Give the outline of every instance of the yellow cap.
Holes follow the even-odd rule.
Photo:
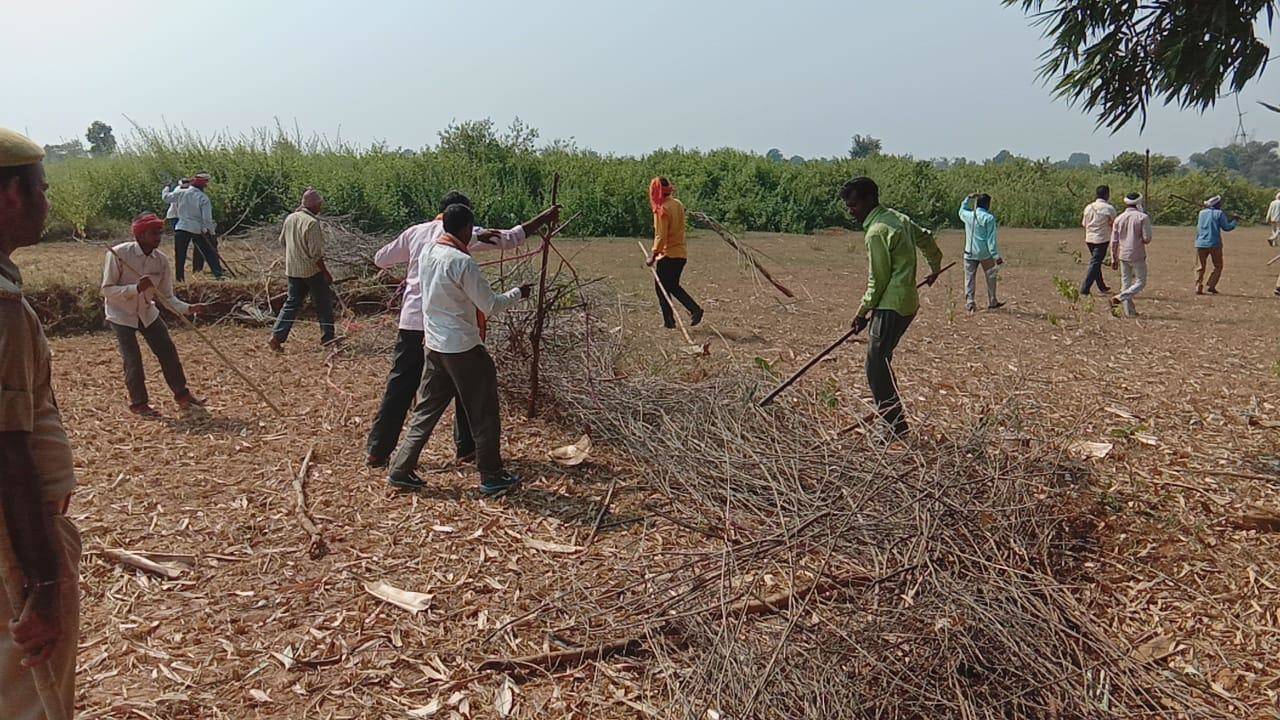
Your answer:
[[[10,167],[35,164],[42,161],[45,156],[44,149],[22,134],[0,127],[0,167]]]

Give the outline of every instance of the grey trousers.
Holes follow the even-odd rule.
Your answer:
[[[150,326],[137,328],[111,323],[123,361],[124,378],[132,406],[149,403],[141,352],[136,335],[141,334],[158,361],[167,384],[177,398],[187,393],[187,380],[180,359],[162,318],[157,318]]]
[[[1121,300],[1124,314],[1130,317],[1136,315],[1136,311],[1133,298],[1144,290],[1147,282],[1148,272],[1147,261],[1125,261],[1120,262],[1121,268],[1122,288],[1117,297]]]
[[[866,372],[869,386],[873,394],[877,408],[885,421],[897,435],[905,434],[908,428],[894,378],[891,365],[895,348],[907,330],[915,316],[903,316],[895,311],[876,309],[872,315],[866,361]]]
[[[979,265],[984,271],[988,303],[988,307],[994,306],[998,302],[997,293],[998,270],[994,259],[978,260],[965,259],[965,288],[967,305],[975,304],[976,274]]]
[[[390,461],[389,474],[393,477],[404,478],[414,471],[435,427],[450,403],[456,399],[463,411],[475,442],[477,467],[483,480],[501,475],[503,468],[500,452],[500,419],[496,367],[483,344],[462,353],[441,353],[428,350],[417,401],[406,435]]]

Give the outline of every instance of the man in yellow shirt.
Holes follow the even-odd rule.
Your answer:
[[[269,343],[271,350],[280,353],[299,312],[308,295],[312,297],[320,323],[322,345],[328,345],[336,341],[331,286],[333,279],[325,264],[323,230],[318,216],[325,202],[319,192],[309,187],[304,193],[300,207],[287,217],[282,227],[281,240],[285,247],[285,270],[288,281],[288,295],[274,326]]]
[[[688,258],[685,234],[686,214],[682,202],[674,197],[675,186],[665,177],[656,177],[650,183],[650,200],[654,221],[654,244],[646,264],[656,267],[656,272],[662,287],[655,286],[664,320],[664,325],[668,330],[676,327],[674,311],[663,292],[681,303],[691,315],[691,326],[699,325],[703,316],[703,310],[698,304],[681,286],[681,277]]]

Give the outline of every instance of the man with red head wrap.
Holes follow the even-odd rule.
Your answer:
[[[106,320],[114,331],[123,361],[125,381],[130,397],[129,411],[144,417],[156,417],[160,414],[150,406],[137,334],[141,334],[154,354],[178,405],[184,410],[204,404],[189,391],[183,367],[155,301],[158,293],[173,310],[196,315],[201,306],[187,304],[175,296],[169,261],[159,248],[165,221],[148,211],[136,217],[131,228],[135,241],[122,243],[112,248],[106,256],[101,287],[104,299]]]

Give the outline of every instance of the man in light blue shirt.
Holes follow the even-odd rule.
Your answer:
[[[1239,216],[1229,216],[1221,209],[1222,197],[1218,195],[1204,201],[1205,208],[1199,213],[1195,245],[1197,253],[1196,294],[1218,294],[1217,285],[1223,269],[1222,232],[1233,231],[1237,227]],[[1206,285],[1204,279],[1208,259],[1212,260],[1213,268]]]
[[[978,267],[982,267],[985,275],[989,310],[993,310],[1005,305],[997,299],[998,266],[1004,264],[997,246],[998,224],[997,219],[990,211],[991,197],[987,194],[972,193],[963,200],[958,214],[965,226],[966,240],[964,255],[965,269],[966,311],[975,312],[975,278]]]

